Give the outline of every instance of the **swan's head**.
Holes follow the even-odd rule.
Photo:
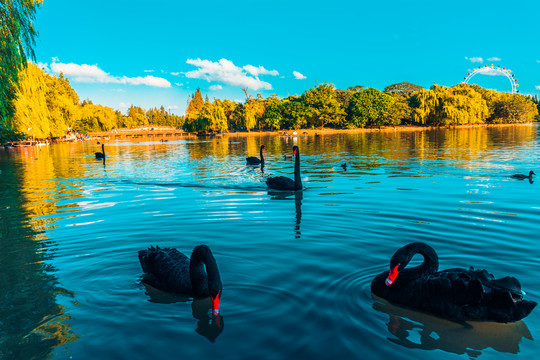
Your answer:
[[[215,317],[216,316],[219,314],[219,304],[221,296],[222,290],[220,289],[216,292],[211,292],[210,295],[211,300],[212,304],[212,313]]]
[[[385,282],[386,285],[389,286],[393,284],[399,273],[399,269],[400,265],[399,263],[393,267],[391,267],[389,274]]]
[[[537,175],[533,172],[535,171],[530,171],[529,173],[529,177],[533,176],[531,175]]]

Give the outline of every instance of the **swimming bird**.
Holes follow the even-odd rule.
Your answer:
[[[295,156],[294,175],[294,180],[284,176],[280,176],[272,177],[267,178],[266,183],[269,188],[277,190],[302,190],[302,183],[300,173],[300,157],[299,150],[298,146],[293,146],[293,155]]]
[[[264,163],[263,150],[265,149],[265,145],[261,145],[260,150],[260,159],[254,156],[248,157],[246,159],[247,164],[253,165],[257,165],[263,163]]]
[[[531,171],[530,170],[529,175],[519,174],[515,174],[510,177],[514,178],[519,179],[521,180],[526,179],[532,180],[532,176],[535,175],[537,175],[533,172],[535,171]]]
[[[375,277],[371,284],[371,290],[373,294],[394,303],[430,313],[436,316],[459,322],[468,321],[514,322],[526,317],[538,303],[523,299],[524,293],[519,282],[516,278],[507,276],[496,280],[493,275],[484,270],[455,268],[442,271],[438,271],[438,257],[433,248],[423,242],[415,242],[404,246],[396,251],[390,261],[390,270],[382,273]],[[421,265],[410,268],[405,268],[416,253],[423,256],[424,260]]]
[[[347,166],[348,166],[346,162],[344,164],[343,162],[340,166],[345,170],[347,170]]]
[[[105,157],[104,143],[103,145],[102,143],[102,152],[95,152],[95,158],[98,159],[104,159]]]
[[[194,248],[190,259],[175,248],[169,248],[151,247],[146,250],[140,250],[138,253],[139,260],[144,274],[142,281],[156,288],[164,291],[173,293],[184,294],[195,297],[210,297],[212,301],[212,311],[213,315],[219,315],[219,303],[222,292],[222,283],[216,261],[210,249],[207,245],[199,245]]]

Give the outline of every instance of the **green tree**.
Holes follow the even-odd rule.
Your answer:
[[[302,100],[302,97],[295,96],[291,96],[284,100],[281,107],[282,121],[282,128],[289,129],[298,129],[306,127],[309,114],[309,110]]]
[[[539,114],[537,106],[531,98],[517,94],[504,94],[494,104],[493,109],[493,113],[488,120],[489,123],[525,123],[534,121]]]
[[[196,92],[193,94],[191,99],[188,104],[187,111],[187,115],[198,113],[202,110],[205,102],[204,102],[200,88],[197,88]]]
[[[37,34],[33,24],[35,16],[35,12],[42,2],[41,0],[3,0],[0,4],[0,124],[6,124],[8,119],[14,116],[15,112],[15,101],[20,71],[27,66],[27,59],[35,59],[33,48]]]
[[[27,134],[29,136],[37,138],[45,138],[51,135],[50,115],[46,96],[48,89],[47,83],[48,83],[45,73],[35,65],[30,64],[20,72],[18,76],[19,80],[19,86],[16,93],[15,110],[15,115],[8,119],[7,125],[16,131]]]
[[[349,117],[349,124],[355,127],[374,126],[379,126],[387,124],[387,120],[389,112],[395,102],[394,98],[386,94],[382,93],[378,90],[373,88],[368,88],[356,93],[351,97],[348,111]]]
[[[334,126],[338,126],[342,124],[345,117],[345,112],[336,98],[334,85],[324,83],[303,93],[302,100],[307,109],[308,119],[308,126],[319,127],[323,127],[328,124]]]

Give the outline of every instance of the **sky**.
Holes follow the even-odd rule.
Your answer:
[[[163,106],[173,113],[183,115],[190,97],[199,86],[204,96],[243,102],[246,97],[243,88],[252,96],[277,94],[280,98],[297,95],[321,83],[331,83],[340,89],[361,85],[382,90],[393,83],[408,82],[428,88],[434,84],[452,86],[462,82],[469,72],[481,66],[510,69],[522,95],[540,95],[540,28],[536,17],[540,14],[540,0],[502,1],[410,1],[396,0],[378,1],[350,0],[318,1],[292,0],[256,1],[112,0],[102,1],[45,0],[36,14],[36,27],[39,33],[36,48],[36,63],[51,74],[64,73],[81,99],[108,106],[125,113],[131,104],[147,109]],[[511,91],[510,80],[495,71],[473,76],[470,82],[503,92]]]

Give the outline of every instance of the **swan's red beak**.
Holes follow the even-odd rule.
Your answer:
[[[211,297],[212,305],[212,313],[215,317],[216,316],[219,314],[219,304],[221,291],[221,289],[215,297]]]
[[[293,155],[295,156],[297,151],[295,148],[293,151]]]
[[[393,268],[391,269],[389,274],[385,282],[386,285],[389,286],[393,284],[399,273],[398,270],[398,266],[399,268],[400,264],[398,264]]]

